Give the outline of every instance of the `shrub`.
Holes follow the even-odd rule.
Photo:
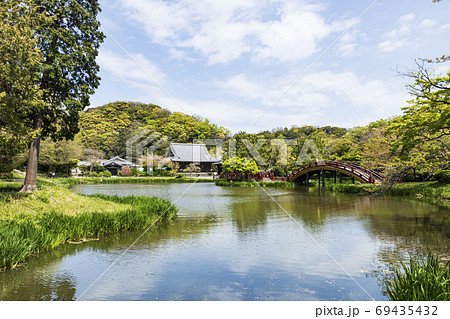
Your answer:
[[[93,170],[99,173],[100,173],[106,170],[107,169],[103,168],[105,167],[99,164],[95,164],[97,165],[94,165]]]
[[[161,169],[157,169],[154,171],[154,175],[156,175],[166,177],[173,176],[173,173],[170,171],[165,170]]]
[[[240,173],[255,174],[260,171],[255,160],[251,159],[236,157],[233,158],[230,158],[224,161],[223,164],[223,172],[226,173]]]
[[[200,172],[201,170],[201,169],[198,165],[194,163],[190,163],[188,167],[183,170],[186,172]]]
[[[397,301],[450,301],[450,260],[445,265],[441,265],[439,258],[429,253],[426,261],[421,262],[416,260],[411,257],[409,268],[402,260],[401,266],[396,269],[391,280],[384,279],[384,285],[390,300]]]
[[[4,174],[0,175],[0,179],[13,179],[13,173],[2,173]]]
[[[133,176],[137,176],[139,173],[139,171],[135,168],[131,168],[131,172]]]
[[[91,172],[89,172],[88,175],[90,177],[98,177],[99,175],[97,172],[93,171]]]
[[[102,175],[105,177],[111,177],[112,175],[113,174],[109,171],[105,170],[106,171],[102,172]]]
[[[272,173],[276,176],[282,176],[286,175],[286,174],[283,168],[282,168],[278,166],[274,166],[271,170]]]
[[[182,173],[176,173],[175,176],[175,178],[183,178],[186,176]]]
[[[132,170],[128,167],[124,167],[119,171],[119,175],[124,176],[131,176],[133,175]]]
[[[450,170],[438,170],[434,175],[435,179],[441,183],[450,183]]]

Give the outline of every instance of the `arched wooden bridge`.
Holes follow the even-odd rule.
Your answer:
[[[302,180],[306,180],[307,183],[310,175],[309,172],[322,171],[322,181],[323,179],[323,171],[331,171],[335,172],[335,183],[336,181],[336,176],[338,172],[350,176],[359,181],[363,183],[373,183],[373,184],[381,182],[384,178],[384,176],[374,171],[352,162],[336,161],[322,161],[318,162],[312,162],[304,165],[300,167],[290,175],[287,179],[288,182],[292,182]]]

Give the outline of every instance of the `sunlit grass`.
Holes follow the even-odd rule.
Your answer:
[[[153,223],[168,220],[177,215],[177,209],[169,201],[155,197],[133,196],[124,197],[101,195],[86,196],[73,193],[62,187],[55,187],[41,186],[39,190],[31,194],[25,194],[14,192],[0,192],[0,268],[14,268],[30,254],[52,249],[68,241],[95,238],[110,233],[126,230],[142,229]]]
[[[92,198],[74,193],[67,189],[62,187],[57,187],[41,186],[39,190],[31,194],[13,193],[0,193],[0,216],[23,214],[38,214],[51,211],[58,214],[73,215],[89,212],[112,212],[131,208],[130,205],[108,201],[98,198]]]
[[[91,184],[145,184],[168,183],[175,183],[212,182],[212,179],[183,178],[169,177],[110,177],[106,178],[94,177],[84,177],[82,178],[66,178],[46,179],[42,179],[39,181],[41,184],[52,185],[68,185]]]
[[[291,183],[282,181],[273,181],[269,182],[257,181],[256,182],[250,181],[228,181],[224,179],[219,179],[214,181],[216,186],[224,186],[245,187],[265,187],[286,188],[294,188],[296,187],[295,183]]]

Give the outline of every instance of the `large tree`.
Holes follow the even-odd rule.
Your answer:
[[[20,0],[0,1],[0,122],[0,172],[10,166],[12,157],[23,151],[36,136],[37,132],[33,131],[29,118],[30,113],[43,106],[42,91],[38,84],[40,73],[42,55],[37,46],[37,40],[32,25],[35,20],[46,20],[44,16],[36,14],[35,10],[20,5]]]
[[[100,43],[104,40],[104,34],[99,31],[100,24],[97,20],[97,14],[101,11],[97,0],[26,0],[27,5],[52,18],[49,20],[39,20],[36,24],[35,31],[38,36],[37,47],[41,50],[43,57],[39,86],[43,93],[44,106],[35,109],[31,115],[33,131],[37,132],[37,137],[30,143],[26,176],[22,191],[31,192],[36,189],[36,179],[41,138],[50,138],[54,140],[72,139],[78,131],[79,112],[89,105],[89,97],[99,85],[100,79],[97,75],[99,67],[95,61]]]
[[[408,88],[413,99],[408,101],[409,106],[403,108],[403,116],[395,118],[385,132],[387,135],[392,134],[396,136],[396,140],[393,144],[393,151],[397,153],[401,161],[400,165],[406,168],[409,166],[413,169],[423,169],[432,173],[434,170],[448,166],[450,161],[450,70],[445,75],[439,74],[435,74],[425,65],[430,61],[422,61],[417,64],[417,70],[408,74],[414,81]]]

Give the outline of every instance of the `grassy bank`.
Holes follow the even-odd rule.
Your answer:
[[[45,179],[41,179],[39,182],[42,184],[72,185],[85,184],[145,184],[168,183],[175,183],[212,182],[212,179],[181,178],[171,177],[83,177],[81,178],[67,178]]]
[[[415,183],[401,183],[394,185],[383,194],[395,196],[405,196],[419,198],[423,198],[441,200],[445,201],[450,199],[450,184],[444,184],[437,182],[419,182]],[[352,184],[332,184],[325,186],[335,192],[350,193],[371,194],[378,190],[380,186],[369,184],[354,185]],[[385,186],[381,186],[381,191]]]
[[[219,179],[214,181],[215,185],[218,186],[224,186],[245,187],[259,187],[257,186],[265,187],[286,188],[295,188],[296,184],[295,183],[291,183],[279,181],[263,182],[262,181],[258,182],[235,181],[228,181],[223,179]]]
[[[403,261],[395,271],[392,278],[384,280],[385,288],[390,300],[395,301],[450,301],[450,260],[444,266],[438,258],[430,254],[426,261],[420,261],[410,258],[410,262],[407,266]]]
[[[49,187],[41,186],[39,190],[32,194],[25,194],[14,192],[9,192],[0,184],[0,268],[14,268],[30,254],[52,249],[68,241],[77,241],[95,238],[106,234],[125,230],[142,229],[158,220],[159,215],[163,214],[159,221],[168,220],[176,216],[177,210],[169,201],[160,198],[138,197],[133,196],[125,197],[99,195],[86,196],[73,193],[62,187]]]

